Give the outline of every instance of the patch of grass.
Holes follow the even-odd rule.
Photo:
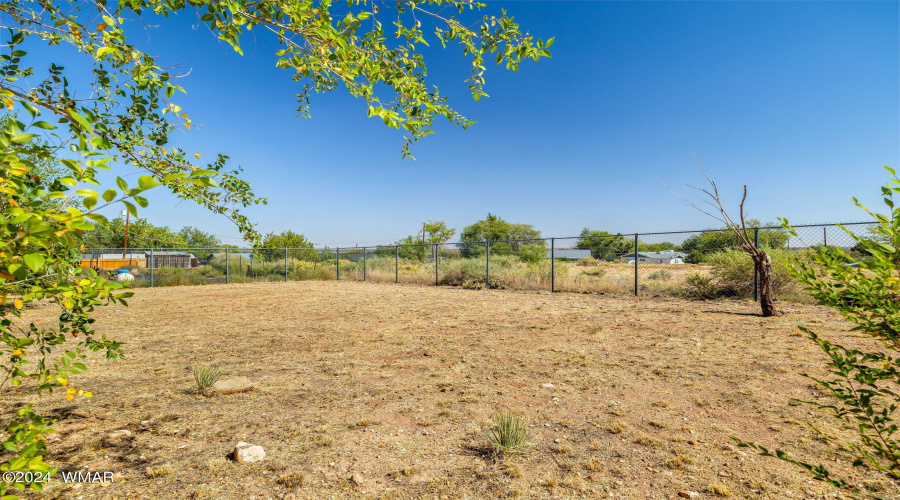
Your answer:
[[[214,365],[201,364],[193,366],[193,374],[196,387],[199,393],[206,394],[211,387],[219,380],[224,373],[224,370]]]
[[[572,454],[573,449],[570,445],[566,444],[557,444],[553,446],[552,445],[551,449],[554,453],[559,454]]]
[[[530,446],[530,440],[531,436],[524,418],[510,412],[505,412],[495,416],[492,426],[484,431],[492,452],[496,455],[505,456],[519,454],[526,452]]]
[[[614,434],[619,434],[629,429],[629,427],[627,423],[618,420],[613,422],[607,427],[607,431]]]
[[[674,457],[669,459],[664,462],[664,465],[669,468],[679,470],[684,469],[688,466],[693,464],[693,461],[689,456],[679,454]]]
[[[660,445],[661,441],[647,434],[642,434],[635,439],[635,443],[640,444],[645,446],[654,447]]]
[[[716,495],[721,496],[727,497],[732,495],[730,491],[727,486],[721,483],[716,482],[711,484],[707,487],[707,491]]]
[[[652,406],[660,408],[666,408],[670,405],[667,401],[661,400],[660,401],[656,401],[652,403]]]
[[[167,476],[173,473],[172,467],[168,464],[162,464],[164,465],[152,466],[148,467],[145,472],[148,478],[154,478]]]
[[[596,472],[602,470],[603,461],[599,459],[595,456],[591,456],[589,460],[585,462],[584,466],[587,470]]]
[[[305,484],[306,479],[305,475],[297,471],[292,471],[287,473],[280,475],[276,482],[282,485],[289,489],[293,489],[301,487]]]
[[[651,426],[659,428],[665,428],[668,426],[663,422],[655,420],[651,420],[649,423]]]
[[[207,467],[209,471],[214,472],[220,472],[228,466],[229,461],[227,459],[219,457],[221,458],[216,458],[212,459],[207,462]]]
[[[504,461],[500,467],[502,472],[506,475],[512,478],[517,479],[522,477],[523,473],[522,468],[518,465],[514,463],[509,461]]]

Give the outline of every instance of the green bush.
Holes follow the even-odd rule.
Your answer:
[[[665,269],[661,269],[651,273],[648,277],[649,280],[666,281],[672,277],[672,273]]]
[[[880,472],[893,479],[900,478],[900,445],[895,414],[900,404],[900,396],[896,389],[900,381],[900,340],[900,208],[894,208],[893,194],[900,193],[900,182],[894,170],[885,167],[893,176],[882,190],[884,201],[890,210],[889,215],[872,213],[853,198],[854,202],[877,220],[876,232],[883,237],[882,241],[861,237],[842,227],[871,258],[856,267],[846,265],[849,257],[842,249],[834,247],[811,253],[811,263],[799,262],[791,267],[793,273],[819,303],[837,311],[859,331],[877,341],[868,352],[848,348],[822,338],[806,327],[799,327],[828,357],[827,369],[831,376],[820,379],[802,373],[834,398],[826,402],[804,401],[810,405],[826,410],[840,421],[845,429],[853,431],[859,439],[854,442],[838,446],[837,454],[856,466],[863,466]],[[764,447],[735,438],[741,446],[753,448],[764,456],[774,456],[809,470],[818,479],[827,481],[836,486],[854,489],[845,480],[833,478],[826,468],[791,459],[782,451],[771,452]],[[796,237],[796,232],[783,220],[784,225]]]
[[[687,276],[684,286],[680,291],[680,295],[690,298],[703,299],[713,299],[721,296],[721,291],[714,283],[712,277],[703,274],[693,273]]]
[[[688,280],[683,288],[684,295],[697,298],[714,298],[723,297],[752,298],[754,294],[754,266],[750,256],[740,250],[729,249],[707,255],[704,260],[706,264],[712,266],[711,275],[708,279],[700,279]],[[783,248],[767,248],[766,251],[772,259],[772,282],[775,295],[779,298],[797,298],[802,295],[802,286],[791,274],[791,266],[804,262],[809,262],[814,252],[809,250],[789,251]],[[651,274],[650,279],[656,279]]]
[[[497,414],[494,419],[493,425],[484,430],[485,435],[492,453],[499,456],[504,456],[525,453],[531,445],[530,441],[531,435],[526,422],[523,418],[510,412]]]

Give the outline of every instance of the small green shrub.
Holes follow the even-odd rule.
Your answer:
[[[594,269],[590,269],[583,271],[584,276],[585,275],[592,276],[598,278],[603,277],[608,272],[604,269],[600,268],[592,268]]]
[[[672,277],[672,273],[665,269],[661,269],[651,273],[648,277],[649,280],[666,281]]]
[[[696,273],[692,273],[686,277],[685,283],[681,290],[681,295],[689,298],[702,299],[706,300],[715,298],[721,296],[721,290],[716,285],[711,277],[707,275]]]
[[[511,412],[507,412],[497,414],[494,419],[493,425],[484,430],[485,435],[492,453],[498,456],[505,456],[519,454],[526,452],[531,445],[530,440],[531,436],[526,423],[523,418]]]
[[[599,264],[600,262],[601,261],[593,257],[585,257],[577,261],[577,265],[582,266],[595,266]]]
[[[224,373],[222,369],[216,366],[203,364],[193,366],[193,374],[197,390],[202,394],[206,394],[211,387],[219,380]]]

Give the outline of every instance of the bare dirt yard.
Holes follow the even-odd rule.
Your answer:
[[[799,371],[822,376],[824,355],[796,329],[801,324],[848,345],[873,347],[831,310],[815,306],[783,304],[784,317],[763,319],[754,303],[495,291],[354,282],[311,281],[139,289],[128,307],[100,308],[96,331],[125,342],[126,360],[108,361],[92,352],[88,371],[71,382],[95,395],[69,403],[59,393],[38,399],[19,387],[3,390],[0,400],[4,420],[28,402],[58,418],[49,460],[65,471],[89,470],[118,472],[112,484],[65,484],[57,478],[40,498],[206,498],[210,499],[319,498],[591,498],[670,499],[693,490],[701,497],[839,499],[847,494],[813,480],[797,467],[735,447],[729,436],[737,436],[815,463],[823,463],[872,495],[898,498],[898,486],[832,459],[830,441],[850,438],[825,413],[789,399],[828,401]],[[533,445],[529,453],[499,460],[485,453],[482,429],[497,412],[509,410],[527,418]],[[247,376],[257,387],[255,391],[206,397],[193,391],[192,365],[218,363],[229,377]],[[266,460],[240,465],[226,458],[239,441],[263,446]],[[38,325],[55,321],[50,309],[28,311]],[[130,436],[104,440],[108,432],[130,430]]]

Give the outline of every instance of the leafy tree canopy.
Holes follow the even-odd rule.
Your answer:
[[[144,218],[135,217],[130,220],[128,226],[128,248],[185,248],[189,246],[181,234],[174,232],[167,227],[154,225]],[[85,232],[82,238],[85,247],[89,249],[117,249],[125,247],[125,217],[118,217],[91,231]]]
[[[296,233],[291,230],[288,230],[278,234],[272,233],[266,234],[262,241],[261,246],[267,248],[272,248],[281,249],[285,248],[298,249],[313,248],[313,244],[307,240],[304,235]]]
[[[584,228],[579,235],[579,240],[576,244],[576,248],[586,250],[590,250],[592,257],[600,259],[609,257],[614,258],[620,257],[624,254],[634,251],[634,244],[633,239],[621,234],[613,234],[605,231],[593,230],[588,228]]]
[[[491,241],[491,253],[497,255],[515,253],[524,245],[536,245],[542,247],[546,245],[545,241],[540,239],[542,234],[530,224],[516,224],[508,222],[493,214],[488,213],[487,217],[467,227],[462,231],[460,239],[461,255],[466,258],[484,254],[486,250],[482,242]]]
[[[222,248],[222,244],[218,237],[210,233],[207,233],[197,228],[190,226],[185,226],[178,232],[178,236],[184,241],[185,248]]]

